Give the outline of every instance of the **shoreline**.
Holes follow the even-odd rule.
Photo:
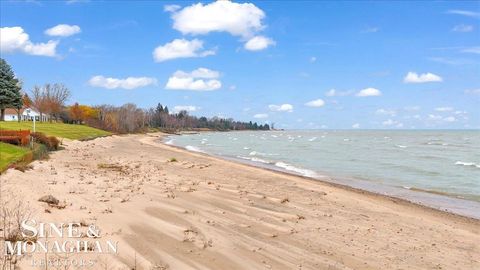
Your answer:
[[[262,164],[262,163],[229,156],[224,156],[203,151],[190,150],[184,147],[166,142],[171,137],[185,135],[183,134],[168,134],[163,136],[159,143],[189,152],[245,165],[270,171],[298,177],[311,181],[318,181],[322,183],[349,190],[361,193],[367,193],[373,195],[386,197],[391,199],[403,201],[415,205],[446,213],[476,220],[480,220],[480,214],[474,210],[480,208],[480,202],[454,196],[447,193],[443,193],[415,188],[408,188],[397,186],[391,186],[381,185],[362,180],[351,178],[342,178],[329,175],[321,175],[324,177],[313,177],[300,174],[269,164]],[[456,203],[464,205],[471,205],[468,209],[464,208],[460,209],[453,207],[451,203]]]
[[[270,170],[189,151],[159,142],[165,134],[150,134],[118,135],[86,141],[67,141],[64,150],[52,153],[50,160],[32,162],[33,169],[23,173],[15,170],[8,170],[1,178],[1,201],[8,204],[19,198],[30,208],[35,218],[47,222],[62,222],[81,221],[86,224],[94,223],[102,229],[103,240],[118,240],[120,254],[96,256],[100,268],[125,268],[150,269],[155,266],[165,269],[297,269],[388,269],[395,268],[420,269],[440,267],[448,269],[477,269],[480,265],[480,220],[441,211],[399,199],[291,174]],[[62,207],[58,208],[38,201],[38,197],[51,194],[59,200]],[[28,265],[30,257],[21,261],[22,269],[39,269]]]

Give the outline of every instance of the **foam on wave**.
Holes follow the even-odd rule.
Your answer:
[[[464,166],[473,167],[480,168],[480,165],[473,162],[468,162],[459,161],[455,162],[455,165],[459,165]]]
[[[284,162],[277,162],[276,161],[275,166],[285,169],[285,170],[294,172],[304,176],[311,177],[317,177],[318,175],[313,171],[306,169],[300,168]]]
[[[205,151],[203,151],[197,147],[189,145],[188,144],[185,148],[190,151],[196,152],[200,152],[202,153]]]

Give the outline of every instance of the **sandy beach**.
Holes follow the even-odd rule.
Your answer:
[[[63,141],[65,149],[52,153],[50,159],[32,162],[33,169],[22,172],[11,169],[1,175],[1,201],[11,205],[22,200],[35,219],[45,222],[80,222],[84,224],[96,224],[102,231],[102,238],[118,240],[118,255],[77,255],[82,256],[94,256],[95,264],[91,269],[413,269],[480,269],[480,221],[431,209],[404,201],[237,163],[191,152],[160,143],[161,133],[143,135],[110,136],[89,141]],[[43,195],[51,195],[58,199],[62,207],[37,201]],[[22,269],[40,269],[31,265],[31,259],[35,257],[25,257],[19,262]]]

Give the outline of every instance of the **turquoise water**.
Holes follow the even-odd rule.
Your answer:
[[[206,133],[168,137],[168,143],[184,147],[192,151],[198,151],[240,160],[253,164],[329,181],[345,184],[373,191],[401,197],[454,211],[458,208],[476,207],[476,210],[480,209],[480,150],[480,131],[446,131],[442,130],[426,131],[388,131],[384,130],[368,131],[357,131],[344,130],[340,131],[289,131]]]

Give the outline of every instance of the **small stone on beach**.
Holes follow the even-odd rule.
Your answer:
[[[59,202],[60,201],[51,195],[45,195],[38,199],[38,201],[45,202],[49,204],[57,205]]]

